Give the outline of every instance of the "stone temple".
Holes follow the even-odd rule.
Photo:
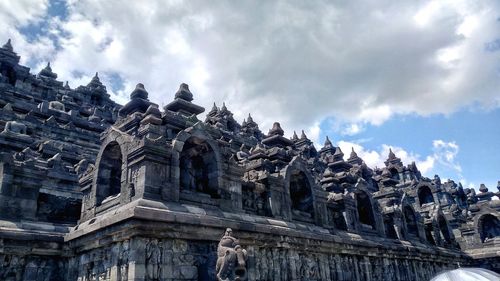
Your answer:
[[[478,193],[451,180],[443,181],[437,176],[431,179],[423,177],[414,163],[405,164],[391,152],[383,168],[369,168],[354,150],[346,155],[327,138],[321,149],[317,150],[304,133],[287,138],[278,122],[265,134],[250,115],[240,124],[225,105],[212,107],[203,122],[196,117],[206,110],[193,102],[193,96],[187,84],[181,84],[172,101],[162,109],[150,100],[145,86],[139,83],[124,106],[114,103],[96,73],[88,85],[73,89],[59,80],[49,65],[35,75],[22,65],[9,40],[0,50],[0,280],[75,280],[373,280],[428,280],[439,271],[464,266],[479,266],[500,271],[500,200],[491,200],[500,194],[482,185]]]

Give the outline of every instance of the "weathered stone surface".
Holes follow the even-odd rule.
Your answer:
[[[31,75],[29,68],[20,65],[10,40],[0,51],[0,280],[217,280],[217,260],[234,267],[233,260],[244,261],[246,278],[250,280],[428,280],[438,271],[463,265],[479,265],[499,271],[500,235],[500,201],[491,199],[500,194],[482,185],[478,194],[450,180],[443,183],[437,175],[432,179],[423,177],[414,163],[405,165],[391,150],[383,168],[371,169],[353,150],[348,157],[328,139],[319,151],[303,132],[288,139],[278,122],[265,136],[251,116],[239,124],[224,103],[220,109],[214,104],[203,123],[196,116],[205,110],[193,102],[194,96],[186,84],[182,84],[171,102],[161,112],[157,104],[150,101],[144,85],[138,84],[127,104],[122,107],[111,100],[97,73],[87,85],[73,89],[59,81],[49,65],[37,75]],[[240,241],[218,256],[218,244],[227,228],[231,228]]]

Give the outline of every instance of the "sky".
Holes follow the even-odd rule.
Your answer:
[[[143,1],[93,0],[0,0],[0,44],[10,38],[16,52],[22,57],[21,62],[37,73],[49,62],[61,81],[68,81],[71,87],[88,84],[96,71],[113,98],[123,105],[137,83],[144,83],[151,100],[162,106],[170,102],[181,83],[188,83],[197,103],[209,110],[214,102],[220,107],[224,101],[240,123],[250,113],[265,134],[275,121],[279,121],[288,136],[303,129],[319,150],[327,136],[348,155],[352,148],[372,167],[382,167],[390,147],[405,164],[415,161],[423,175],[429,177],[440,174],[442,181],[450,178],[468,187],[478,188],[481,182],[495,192],[500,172],[500,0],[470,1],[459,0],[421,1],[408,0],[394,1],[217,1],[147,0]]]

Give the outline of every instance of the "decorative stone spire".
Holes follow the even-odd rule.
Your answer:
[[[99,78],[98,73],[97,71],[94,76],[91,80],[89,84],[87,85],[97,84],[102,85],[102,84]]]
[[[337,182],[338,184],[338,179],[335,178],[335,175],[330,168],[327,167],[324,172],[320,181],[322,188],[327,191],[332,192],[330,191],[335,191],[338,187]]]
[[[216,121],[219,114],[219,109],[214,102],[212,109],[208,112],[206,118],[205,122],[210,124],[214,124],[218,121]]]
[[[353,147],[351,147],[351,151],[350,158],[354,158],[358,157],[358,156]]]
[[[296,148],[299,150],[301,156],[305,159],[314,158],[317,154],[317,152],[313,144],[308,138],[304,131],[305,130],[301,130],[301,135],[299,140],[295,141],[294,140]]]
[[[392,150],[391,146],[389,149],[389,152],[387,160],[384,162],[387,168],[389,165],[393,165],[402,167],[403,165],[400,158],[398,158]]]
[[[295,130],[293,133],[292,139],[291,137],[292,141],[297,141],[298,139],[298,137]]]
[[[335,159],[340,158],[338,159],[343,158],[344,155],[340,147],[337,147],[335,151],[334,156]]]
[[[13,48],[11,44],[11,39],[9,38],[7,42],[2,46],[2,48],[8,51],[13,52]]]
[[[86,87],[90,92],[91,96],[91,102],[96,105],[102,105],[103,101],[105,100],[109,100],[110,96],[107,92],[105,86],[101,83],[98,72],[97,71],[89,83]]]
[[[413,171],[418,171],[415,161],[411,161],[413,162],[409,165],[409,168]]]
[[[161,113],[156,104],[151,104],[148,108],[144,114],[144,116],[145,116],[141,122],[141,124],[161,125],[162,124]]]
[[[304,131],[305,130],[302,130],[300,139],[304,140],[308,139]]]
[[[11,44],[11,39],[7,39],[9,40],[0,48],[0,63],[8,65],[13,66],[19,63],[20,59],[20,57],[15,53]]]
[[[193,100],[193,94],[190,92],[188,84],[184,83],[182,83],[179,88],[175,95],[175,98],[179,98],[184,100],[190,102]]]
[[[175,95],[175,99],[164,107],[165,110],[176,112],[188,117],[193,115],[197,115],[205,111],[204,108],[191,102],[193,99],[193,94],[190,92],[188,84],[182,83],[179,88]]]
[[[274,122],[272,129],[269,130],[268,134],[269,136],[274,135],[278,135],[283,136],[284,134],[284,132],[282,128],[281,127],[279,122]]]
[[[143,83],[138,83],[135,88],[130,95],[130,101],[119,110],[119,115],[124,117],[135,112],[145,113],[152,104],[148,99],[148,93],[145,89]]]
[[[46,67],[40,71],[38,75],[43,77],[47,77],[50,78],[55,79],[57,78],[57,74],[53,72],[51,66],[50,67],[50,62],[48,62]]]
[[[66,81],[64,87],[66,89],[70,89],[70,87],[68,81]]]
[[[105,87],[100,80],[99,76],[97,71],[94,76],[91,80],[87,86],[90,90],[100,92],[106,92],[106,88]]]
[[[260,130],[257,123],[255,122],[250,114],[248,114],[248,117],[244,123],[242,124],[241,129],[243,133],[254,136],[257,140],[261,140],[263,138],[263,134]]]
[[[217,107],[215,102],[214,102],[213,106],[210,112],[209,113],[209,114],[213,113],[217,113],[219,111],[218,107]]]
[[[142,99],[147,100],[148,98],[148,93],[145,89],[143,84],[142,83],[138,83],[136,86],[135,90],[131,93],[130,98],[133,99]],[[95,77],[97,77],[97,72],[96,75]]]
[[[213,108],[209,113],[205,122],[226,131],[239,132],[242,126],[234,119],[233,114],[230,110],[228,110],[224,102],[220,110],[216,111],[215,112]]]
[[[293,145],[294,143],[293,141],[287,138],[283,137],[284,133],[284,131],[281,127],[279,122],[274,122],[272,129],[270,129],[267,136],[262,141],[263,144],[274,147],[279,147],[283,148],[287,146]]]
[[[392,148],[389,148],[389,152],[388,159],[391,160],[396,158],[396,155],[393,153]]]
[[[228,110],[225,104],[225,103],[224,101],[220,111],[224,113],[226,113]]]
[[[488,188],[484,185],[486,184],[481,183],[483,184],[480,184],[480,186],[479,191],[483,193],[484,193],[488,192]]]
[[[352,146],[350,156],[347,161],[348,163],[352,165],[356,164],[360,165],[364,162],[363,161],[357,154],[354,149]]]
[[[326,139],[324,144],[324,148],[332,148],[333,146],[328,136],[326,136]]]
[[[324,157],[331,156],[335,153],[335,148],[330,140],[328,136],[327,135],[324,144],[324,145],[319,151],[325,161],[329,161],[324,158]]]

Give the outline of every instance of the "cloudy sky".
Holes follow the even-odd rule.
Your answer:
[[[198,1],[166,0],[152,1],[0,0],[0,42],[11,38],[16,52],[22,56],[22,62],[36,73],[49,61],[62,82],[68,80],[71,86],[86,85],[97,70],[115,100],[124,104],[136,83],[143,82],[153,102],[164,105],[171,101],[180,83],[188,83],[195,96],[195,102],[210,110],[213,101],[220,106],[224,101],[240,123],[250,112],[265,133],[275,121],[280,121],[287,135],[291,136],[294,130],[303,130],[320,147],[327,135],[348,154],[352,146],[370,166],[382,166],[390,146],[405,163],[415,162],[424,175],[431,177],[437,172],[443,179],[450,178],[476,188],[482,182],[495,191],[500,172],[500,0],[470,1],[453,0],[429,1]]]

